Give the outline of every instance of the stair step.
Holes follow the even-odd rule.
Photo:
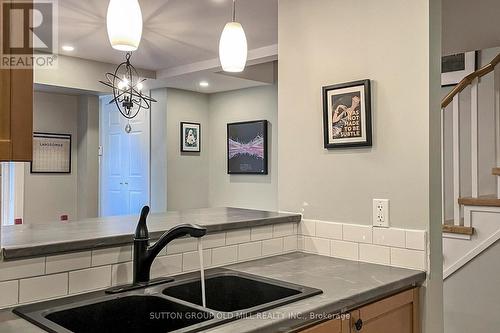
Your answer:
[[[485,206],[496,207],[500,207],[500,199],[498,199],[496,195],[484,195],[486,196],[481,196],[477,198],[467,197],[463,197],[458,199],[458,203],[462,205],[477,206]]]
[[[492,174],[498,176],[500,176],[500,167],[497,167],[492,169]]]
[[[474,227],[457,226],[453,224],[453,220],[448,220],[450,221],[445,221],[445,224],[443,224],[442,229],[443,233],[450,233],[464,235],[473,235],[474,231]]]

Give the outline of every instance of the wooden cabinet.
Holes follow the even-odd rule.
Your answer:
[[[0,161],[32,161],[33,140],[33,69],[3,68],[0,71]]]
[[[367,305],[355,310],[351,311],[348,319],[343,320],[339,319],[327,321],[304,330],[300,333],[354,333],[358,332],[365,333],[420,333],[419,294],[419,288],[414,288]]]

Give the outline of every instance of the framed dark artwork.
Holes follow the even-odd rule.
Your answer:
[[[257,121],[252,121],[233,123],[227,124],[227,146],[228,168],[228,174],[259,174],[264,175],[268,174],[268,161],[267,136],[268,120],[259,120]]]
[[[449,86],[458,84],[463,78],[477,70],[478,66],[478,51],[472,51],[470,52],[461,53],[444,56],[442,57],[442,61],[441,86]]]
[[[370,80],[362,80],[323,87],[323,114],[324,136],[324,148],[331,149],[335,148],[356,147],[367,147],[372,146],[371,95]]]
[[[180,132],[181,152],[201,152],[201,124],[197,123],[181,122],[180,125]]]
[[[72,143],[71,134],[44,133],[40,132],[35,132],[33,135],[33,159],[30,165],[30,173],[37,173],[60,174],[71,174],[71,147]]]

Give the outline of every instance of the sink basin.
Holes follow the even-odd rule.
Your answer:
[[[273,280],[238,272],[227,271],[223,273],[208,275],[205,280],[206,296],[206,306],[210,309],[223,312],[232,312],[252,309],[262,311],[274,307],[296,301],[300,299],[321,293],[321,291],[316,289],[291,284],[281,281]],[[202,305],[201,286],[201,282],[199,278],[194,280],[175,283],[163,290],[163,294],[175,298],[194,304]]]
[[[140,332],[161,333],[173,331],[196,324],[213,318],[212,314],[195,309],[161,298],[153,296],[129,296],[90,304],[55,312],[46,316],[47,319],[71,331],[84,333],[101,332]]]
[[[221,268],[216,268],[205,271],[206,280],[207,308],[201,306],[201,288],[199,271],[178,276],[175,281],[111,295],[100,291],[20,306],[14,309],[14,313],[49,332],[57,333],[118,332],[146,332],[150,333],[163,332],[189,333],[202,331],[240,318],[245,315],[257,313],[319,294],[321,290]]]

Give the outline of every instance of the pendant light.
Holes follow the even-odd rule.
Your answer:
[[[141,39],[143,23],[141,9],[138,0],[110,0],[107,12],[107,31],[110,42],[113,48],[118,50],[127,52],[134,51],[138,48]]]
[[[223,70],[227,72],[242,72],[245,68],[247,57],[247,41],[245,33],[241,24],[235,21],[235,9],[236,7],[235,0],[233,0],[232,15],[232,21],[226,24],[220,38],[219,47],[219,56],[222,67]]]

